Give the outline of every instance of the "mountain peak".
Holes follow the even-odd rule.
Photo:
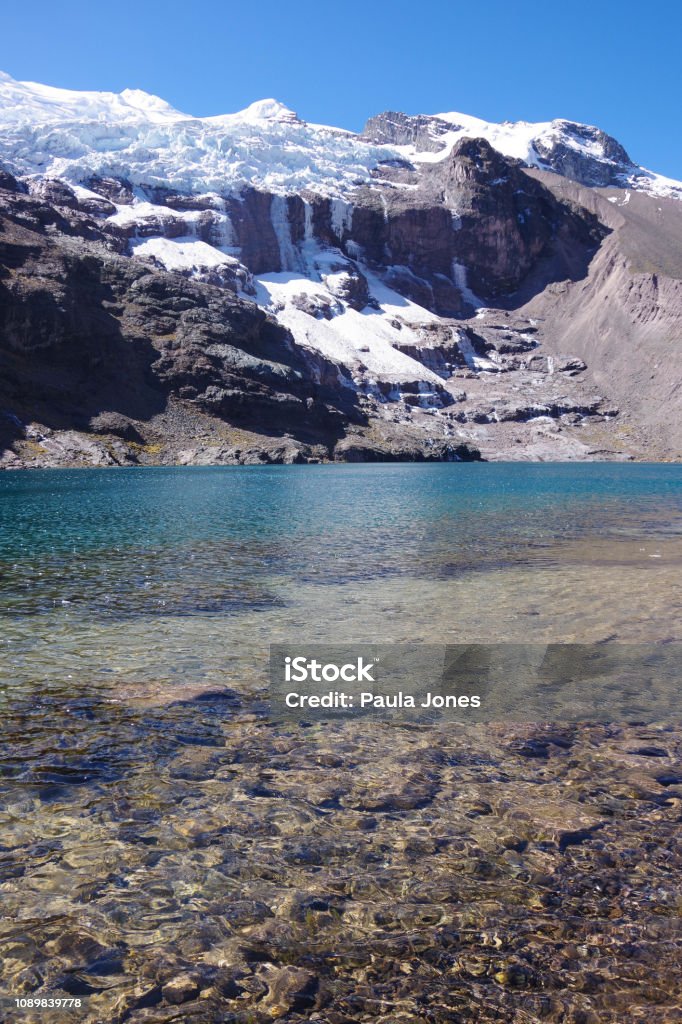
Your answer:
[[[298,115],[284,104],[273,98],[266,98],[254,102],[245,108],[235,113],[219,115],[201,118],[204,122],[214,125],[240,123],[248,123],[264,121],[288,123],[301,123]]]
[[[299,120],[298,115],[284,104],[273,98],[267,98],[255,102],[249,105],[242,113],[250,116],[254,118],[270,120]]]
[[[483,138],[501,155],[589,186],[631,188],[662,195],[682,196],[680,184],[634,165],[621,144],[600,129],[566,120],[494,123],[456,112],[433,115],[411,115],[389,110],[370,119],[360,135],[302,121],[292,109],[273,97],[260,99],[239,111],[204,118],[182,112],[159,97],[139,89],[124,89],[121,93],[64,89],[16,79],[0,72],[0,158],[11,173],[51,176],[78,183],[103,173],[126,178],[136,185],[153,184],[198,192],[236,192],[248,184],[286,193],[305,187],[344,198],[360,183],[371,183],[377,168],[401,160],[417,167],[445,159],[461,138]]]

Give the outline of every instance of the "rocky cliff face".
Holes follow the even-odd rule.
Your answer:
[[[179,442],[183,437],[183,411],[277,438],[289,436],[292,460],[309,443],[328,446],[343,436],[347,425],[366,421],[355,392],[344,377],[344,368],[296,347],[289,332],[254,304],[239,299],[232,290],[156,269],[122,255],[123,240],[107,235],[74,203],[56,208],[23,193],[6,175],[0,193],[0,323],[1,397],[5,434],[36,441],[65,429],[112,436],[135,443],[129,452],[119,444],[109,451],[112,460],[134,461],[135,445],[149,439],[145,425],[175,409]],[[30,420],[42,426],[18,429]]]
[[[599,130],[559,121],[547,126],[494,126],[458,115],[412,117],[393,113],[371,119],[361,137],[309,126],[274,101],[222,119],[188,119],[157,101],[106,114],[107,94],[92,94],[85,105],[115,119],[110,132],[124,131],[127,149],[103,150],[87,118],[28,108],[37,126],[0,107],[0,149],[8,168],[0,178],[0,439],[2,464],[288,461],[383,458],[505,458],[676,457],[680,449],[679,389],[665,386],[679,377],[681,205],[674,184],[634,166],[621,146]],[[152,124],[157,156],[140,157]],[[638,398],[630,404],[628,390],[638,382]],[[52,163],[42,158],[48,136]]]

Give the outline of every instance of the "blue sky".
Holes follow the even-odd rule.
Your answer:
[[[119,0],[115,3],[37,1],[5,5],[0,23],[0,67],[14,77],[71,88],[119,90],[128,86],[154,92],[185,112],[201,115],[229,112],[271,95],[294,109],[305,119],[359,130],[369,115],[391,108],[411,113],[456,110],[492,120],[544,120],[560,117],[596,124],[619,139],[637,162],[670,176],[682,179],[682,134],[680,130],[682,3],[663,0],[653,4],[577,0],[564,4],[526,0],[404,3],[381,0],[348,0],[344,3],[215,1]]]

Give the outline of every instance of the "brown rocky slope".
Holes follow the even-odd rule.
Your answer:
[[[331,199],[307,192],[282,198],[254,189],[225,199],[240,256],[214,271],[168,272],[156,258],[131,257],[140,238],[181,238],[190,210],[197,238],[217,245],[216,199],[147,189],[161,213],[135,220],[136,198],[125,180],[90,180],[86,200],[63,182],[0,176],[0,466],[295,462],[336,460],[513,458],[558,459],[624,458],[677,459],[682,449],[682,369],[679,342],[682,317],[682,207],[678,201],[617,188],[591,188],[504,157],[482,139],[463,138],[442,161],[418,166],[399,160],[377,168],[372,184],[359,184],[340,222]],[[379,377],[358,358],[346,362],[303,338],[291,323],[339,322],[350,309],[388,323],[390,345],[417,369]],[[256,304],[257,274],[284,274],[293,269],[320,282],[320,293],[295,295],[290,306]],[[390,318],[375,297],[378,280],[407,306]],[[332,260],[325,274],[311,269],[310,245]],[[124,227],[111,216],[115,209],[133,211]],[[281,244],[282,217],[288,233],[286,252]]]

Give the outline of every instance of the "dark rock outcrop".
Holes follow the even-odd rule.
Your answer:
[[[463,138],[446,158],[423,168],[417,189],[407,191],[379,185],[360,188],[355,196],[351,230],[337,241],[350,256],[359,251],[370,264],[388,269],[387,283],[401,294],[441,316],[461,316],[471,309],[471,293],[488,305],[498,305],[519,288],[533,270],[543,263],[542,284],[584,273],[606,230],[589,211],[561,203],[539,182],[529,177],[516,162],[497,153],[485,140]]]
[[[294,307],[317,319],[325,319],[330,320],[336,315],[342,312],[342,307],[338,304],[333,304],[323,295],[304,293],[294,296],[291,302]]]
[[[335,446],[334,455],[335,461],[352,462],[463,462],[481,461],[481,454],[473,445],[467,444],[433,443],[429,446],[419,446],[406,443],[399,445],[381,445],[372,442],[359,435],[353,435],[342,440]]]
[[[636,170],[636,166],[620,143],[603,131],[592,126],[580,125],[565,121],[554,122],[556,130],[552,138],[547,139],[539,138],[534,141],[533,148],[548,169],[584,185],[602,187],[621,184],[624,176]],[[571,140],[582,146],[586,144],[598,153],[599,158],[587,157],[584,152],[570,144]]]
[[[220,418],[223,422],[269,435],[289,434],[311,442],[335,443],[350,421],[364,421],[353,389],[338,385],[342,369],[316,355],[309,363],[286,330],[256,306],[236,298],[231,292],[164,271],[152,271],[144,264],[110,252],[107,236],[77,210],[68,224],[58,209],[15,191],[0,197],[0,407],[11,411],[2,421],[12,434],[15,422],[39,421],[50,428],[103,432],[139,442],[141,424],[164,412],[173,400]],[[64,227],[71,238],[82,228],[78,243],[44,227],[45,223]]]
[[[419,151],[428,152],[440,152],[444,147],[444,142],[438,138],[452,129],[452,125],[435,117],[424,115],[412,116],[393,111],[388,111],[368,119],[361,137],[367,141],[377,144],[412,145]]]
[[[466,269],[468,285],[474,293],[494,305],[500,296],[514,292],[541,257],[554,256],[557,260],[555,275],[560,278],[567,276],[567,267],[561,262],[562,246],[578,246],[582,250],[585,268],[606,232],[598,220],[587,212],[559,203],[548,189],[528,177],[516,163],[502,156],[483,139],[461,139],[448,158],[432,168],[430,185],[458,220],[453,235],[453,258]]]

